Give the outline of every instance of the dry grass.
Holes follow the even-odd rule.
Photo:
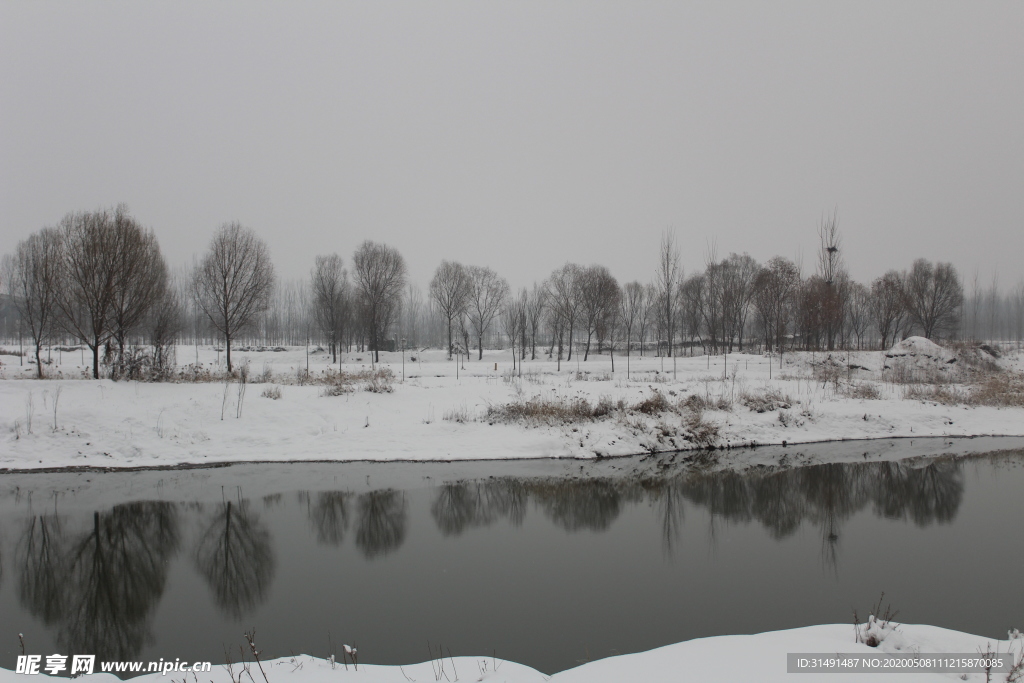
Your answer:
[[[868,400],[880,400],[882,396],[876,384],[868,382],[861,382],[844,385],[841,389],[841,393],[845,396],[853,399]]]
[[[594,420],[594,408],[585,398],[577,397],[572,398],[535,396],[528,399],[521,399],[505,404],[488,406],[486,417],[491,422],[537,422],[547,424],[560,424]]]
[[[276,400],[282,399],[282,392],[279,386],[274,385],[264,388],[260,396]]]
[[[704,448],[710,448],[714,446],[718,440],[719,434],[719,429],[718,425],[705,419],[704,417],[703,410],[692,410],[684,417],[684,424],[686,431],[684,438],[698,446]]]
[[[903,393],[903,399],[926,401],[947,405],[960,405],[969,403],[971,397],[969,393],[955,386],[944,384],[928,384],[917,383],[907,385]]]
[[[766,388],[758,392],[745,392],[740,395],[739,402],[751,410],[758,413],[771,412],[780,409],[789,409],[794,402],[789,396],[783,394],[780,390],[771,388]]]
[[[443,415],[443,420],[460,424],[470,422],[471,420],[467,406],[464,403],[447,411]]]
[[[973,382],[958,385],[948,384],[926,384],[920,383],[907,385],[903,393],[905,399],[933,402],[945,405],[987,406],[998,407],[1024,407],[1024,374],[1002,371],[995,373],[980,373]]]
[[[652,415],[670,411],[672,407],[668,400],[659,390],[655,389],[648,397],[643,399],[631,407],[634,411],[649,415]]]
[[[679,409],[694,411],[714,410],[731,411],[733,406],[731,402],[723,396],[714,397],[707,394],[703,395],[695,394],[691,394],[679,402]]]
[[[332,369],[320,374],[309,376],[303,383],[324,385],[324,389],[320,392],[320,396],[338,396],[352,393],[361,387],[363,390],[374,393],[391,393],[393,389],[394,374],[390,368],[379,367],[375,369],[365,369],[354,372],[338,371]]]
[[[608,417],[616,413],[637,413],[652,415],[678,411],[660,391],[654,390],[652,394],[631,405],[627,404],[624,399],[614,399],[607,395],[601,396],[595,404],[583,397],[537,396],[527,399],[521,398],[506,404],[488,406],[486,416],[489,422],[537,422],[547,424],[563,424],[590,421]]]
[[[971,395],[972,402],[977,405],[1009,407],[1024,407],[1024,375],[1017,373],[1004,372],[997,374],[989,375],[974,386]]]

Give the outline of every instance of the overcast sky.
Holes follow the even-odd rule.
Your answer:
[[[314,3],[108,2],[54,3],[0,2],[0,252],[68,212],[127,203],[136,217],[155,230],[172,266],[201,253],[217,225],[237,219],[266,238],[281,277],[306,276],[316,253],[339,252],[347,263],[362,239],[384,240],[403,251],[414,279],[424,286],[442,257],[493,267],[516,287],[540,279],[566,260],[604,263],[621,281],[651,277],[662,230],[676,229],[688,273],[700,265],[711,240],[720,252],[747,251],[758,259],[803,253],[805,272],[811,268],[821,214],[838,208],[846,258],[854,277],[867,280],[919,257],[951,261],[988,281],[995,268],[1005,288],[1024,276],[1024,2],[710,2],[407,2]]]

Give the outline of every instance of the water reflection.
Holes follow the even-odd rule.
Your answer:
[[[349,519],[348,500],[353,496],[349,492],[322,492],[317,494],[316,501],[308,507],[308,515],[311,523],[317,534],[317,543],[337,546],[341,544],[348,527]]]
[[[205,526],[196,546],[194,554],[196,568],[206,580],[214,595],[216,604],[228,615],[237,620],[264,600],[273,577],[275,564],[270,534],[250,506],[247,499],[235,503],[228,501],[217,506],[217,510]]]
[[[538,505],[547,515],[552,522],[570,532],[586,529],[596,531],[605,531],[619,515],[625,498],[630,496],[633,486],[604,479],[589,479],[587,480],[558,480],[550,482],[533,483],[529,488]]]
[[[48,625],[56,623],[63,611],[63,566],[67,544],[61,520],[57,515],[32,516],[27,522],[16,553],[20,571],[19,595],[22,605]]]
[[[49,625],[56,626],[58,644],[66,651],[95,654],[104,659],[131,659],[150,639],[150,620],[166,584],[168,560],[179,550],[178,512],[172,504],[160,502],[141,502],[115,506],[106,513],[94,512],[88,529],[75,535],[67,535],[58,516],[33,517],[28,522],[19,543],[21,577],[19,582],[20,600],[28,610]]]
[[[486,526],[502,518],[506,519],[515,526],[520,526],[525,517],[528,495],[527,488],[523,481],[511,477],[483,482],[462,482],[445,484],[440,487],[436,499],[431,507],[431,513],[438,527],[445,536],[457,536],[468,528]]]
[[[898,463],[830,464],[778,471],[688,473],[644,478],[536,479],[497,479],[480,482],[457,482],[439,486],[431,510],[432,517],[444,536],[457,535],[470,528],[485,526],[503,518],[520,526],[531,501],[551,522],[570,532],[607,530],[627,505],[646,501],[655,509],[661,524],[663,550],[671,554],[685,518],[684,501],[709,511],[713,538],[716,523],[760,523],[777,540],[790,536],[805,522],[815,525],[821,531],[825,565],[835,566],[842,524],[871,503],[874,513],[890,518],[909,519],[919,526],[952,521],[960,504],[964,487],[961,466],[954,460],[941,460],[919,467]]]
[[[356,531],[356,545],[367,559],[371,559],[386,555],[400,547],[405,538],[406,531],[407,503],[404,495],[400,492],[390,489],[365,493],[358,497],[359,518]]]
[[[179,516],[194,515],[191,565],[207,582],[219,610],[230,619],[239,620],[267,600],[275,571],[273,538],[260,513],[278,524],[278,516],[295,515],[296,524],[309,526],[318,545],[340,549],[350,535],[364,560],[377,560],[397,551],[408,537],[410,511],[406,493],[392,488],[366,492],[332,491],[299,494],[304,510],[289,511],[294,498],[273,494],[251,502],[241,497],[212,506],[144,502],[119,505],[78,518],[52,514],[28,516],[20,526],[13,562],[20,605],[51,629],[59,646],[68,652],[93,653],[104,659],[134,659],[150,638],[150,621],[166,586],[168,564],[182,546]],[[646,503],[654,517],[664,555],[672,556],[689,518],[708,518],[710,539],[721,524],[759,524],[776,540],[790,537],[806,523],[819,532],[824,567],[837,572],[844,524],[867,508],[875,515],[923,526],[953,522],[964,496],[963,465],[954,458],[918,463],[834,464],[784,470],[756,469],[746,473],[677,471],[657,475],[577,478],[494,478],[446,483],[428,492],[429,500],[409,496],[443,536],[454,537],[501,522],[518,529],[531,509],[564,532],[604,533],[630,508]]]

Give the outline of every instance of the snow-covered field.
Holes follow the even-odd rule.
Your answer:
[[[0,356],[0,469],[73,467],[144,467],[241,461],[340,460],[430,460],[565,457],[587,458],[695,448],[693,414],[681,409],[644,413],[632,407],[658,393],[674,406],[694,395],[711,406],[702,413],[702,424],[718,430],[711,442],[721,447],[897,437],[1024,435],[1024,408],[952,405],[908,398],[911,385],[889,381],[881,368],[894,360],[882,352],[792,353],[782,358],[747,354],[670,358],[632,356],[627,377],[625,357],[615,357],[615,372],[608,354],[558,364],[553,360],[527,361],[513,377],[511,351],[485,352],[483,360],[447,361],[442,350],[407,351],[403,370],[401,353],[381,354],[382,365],[394,373],[389,392],[367,392],[365,382],[353,382],[348,393],[326,397],[324,385],[298,383],[308,364],[305,348],[232,353],[235,364],[248,361],[253,382],[269,375],[269,383],[248,383],[241,398],[238,383],[209,382],[153,383],[82,379],[87,369],[79,352],[52,352],[47,374],[60,379],[30,380],[35,368],[13,356]],[[622,405],[601,418],[567,423],[560,421],[502,423],[488,417],[488,407],[536,399],[560,404],[583,398],[590,404]],[[196,362],[215,373],[223,372],[223,354],[210,347],[179,347],[177,355],[180,365]],[[340,367],[350,374],[371,369],[369,353],[348,353]],[[310,376],[318,378],[331,367],[327,354],[318,351],[308,358]],[[783,399],[760,413],[746,404],[772,393]],[[1022,365],[1020,352],[1009,352],[998,363],[1018,373]],[[273,387],[281,388],[279,400],[262,395]]]
[[[988,652],[1005,654],[1015,662],[1021,661],[1024,639],[1016,633],[1003,642],[925,625],[900,625],[887,630],[887,636],[876,648],[855,641],[853,625],[833,624],[747,635],[722,636],[691,640],[646,652],[605,658],[549,676],[525,666],[487,656],[446,658],[400,666],[361,665],[357,668],[301,654],[262,663],[269,683],[319,683],[361,681],[368,683],[400,683],[443,680],[488,681],[507,683],[621,683],[632,681],[651,683],[690,681],[705,683],[770,683],[796,680],[805,683],[836,682],[837,672],[787,674],[787,653],[853,654],[875,658],[893,654],[901,658],[916,654],[980,654]],[[1008,673],[921,673],[875,673],[838,677],[843,680],[869,680],[879,683],[916,683],[1008,681]],[[231,676],[225,666],[217,665],[202,677],[215,683],[233,683],[240,676],[249,681],[237,663]],[[152,683],[190,677],[181,673],[153,674],[131,679],[140,683]],[[0,683],[21,683],[25,676],[0,668]],[[115,675],[98,673],[85,678],[100,683],[120,681]],[[248,667],[254,681],[263,681],[263,675],[252,661]]]

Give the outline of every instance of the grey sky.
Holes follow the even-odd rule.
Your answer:
[[[765,3],[595,2],[136,3],[51,3],[3,1],[0,10],[0,252],[66,213],[126,202],[141,222],[154,228],[172,265],[202,251],[217,224],[238,219],[266,238],[281,276],[305,276],[316,253],[339,252],[348,264],[353,248],[366,237],[394,244],[406,255],[414,278],[424,285],[442,257],[492,266],[517,286],[539,279],[566,260],[606,263],[621,280],[651,277],[661,230],[674,226],[683,245],[687,272],[700,265],[708,240],[716,239],[719,254],[746,250],[759,259],[803,251],[805,272],[813,267],[815,228],[822,212],[838,207],[848,262],[855,277],[868,279],[919,256],[950,261],[987,279],[996,267],[1004,287],[1024,275],[1024,3],[854,2]]]

